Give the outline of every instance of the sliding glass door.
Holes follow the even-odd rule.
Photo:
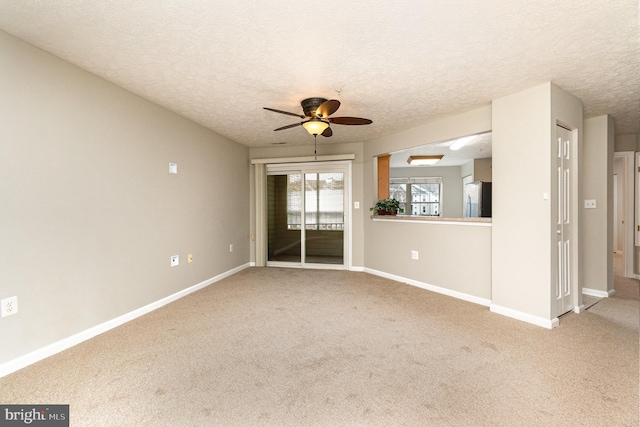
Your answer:
[[[345,257],[347,221],[345,206],[349,206],[347,202],[348,168],[346,164],[296,164],[294,165],[269,165],[267,169],[267,265],[300,266],[311,268],[345,268]]]
[[[331,172],[317,173],[305,173],[305,262],[321,264],[344,264],[344,177],[345,173],[337,172]]]

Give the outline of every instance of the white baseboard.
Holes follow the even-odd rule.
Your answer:
[[[559,322],[558,317],[550,320],[546,319],[526,313],[501,306],[492,304],[490,306],[490,311],[499,314],[519,320],[539,326],[549,329],[552,329],[558,326]]]
[[[358,272],[364,272],[365,270],[365,268],[361,266],[351,266],[349,270],[351,271]]]
[[[34,351],[4,363],[0,365],[0,378],[74,346],[144,315],[161,307],[208,286],[225,278],[241,271],[250,266],[250,263],[247,263],[190,287],[182,290],[159,300],[78,333]]]
[[[601,298],[607,298],[612,296],[616,293],[614,289],[612,289],[608,291],[604,291],[587,288],[582,288],[582,294]]]
[[[487,307],[491,305],[491,300],[456,291],[450,289],[444,288],[395,275],[372,269],[364,268],[364,272],[414,286],[427,290],[442,294],[470,302],[482,305]]]
[[[574,313],[579,314],[585,311],[585,306],[583,303],[582,305],[575,307],[574,308]]]

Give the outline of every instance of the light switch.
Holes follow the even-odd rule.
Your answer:
[[[354,204],[354,209],[359,209],[360,207],[359,201],[355,201]]]
[[[169,173],[172,174],[177,174],[177,164],[175,163],[169,163]]]
[[[585,199],[584,204],[585,209],[595,209],[596,207],[596,200],[586,200]]]

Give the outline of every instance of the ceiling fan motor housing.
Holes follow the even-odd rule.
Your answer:
[[[310,117],[316,117],[316,111],[320,105],[327,101],[327,99],[318,97],[310,98],[301,101],[301,105],[303,109],[305,116]]]

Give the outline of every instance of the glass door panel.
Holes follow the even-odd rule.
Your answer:
[[[316,172],[312,173],[305,173],[305,218],[304,225],[305,251],[304,262],[320,264],[344,264],[344,258],[344,177],[344,173],[338,172],[331,172],[321,173]]]
[[[276,175],[267,175],[267,195],[268,235],[267,240],[268,244],[267,261],[301,263],[302,257],[302,173],[284,173]]]

